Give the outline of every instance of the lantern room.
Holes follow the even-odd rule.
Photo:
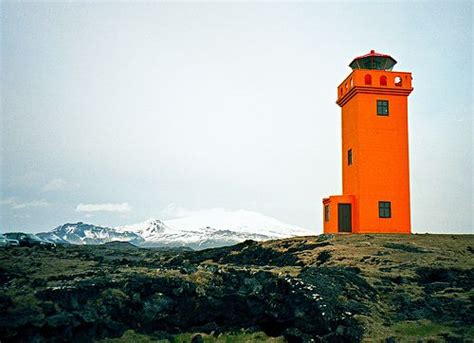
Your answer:
[[[353,70],[358,69],[381,70],[392,71],[393,67],[397,62],[395,59],[388,55],[377,53],[373,50],[371,50],[370,53],[355,58],[349,65]]]

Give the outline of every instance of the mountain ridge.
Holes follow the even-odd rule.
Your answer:
[[[188,247],[194,249],[201,249],[232,245],[247,240],[261,241],[299,236],[312,235],[312,231],[281,222],[274,218],[263,215],[259,213],[245,210],[231,211],[220,209],[212,209],[192,213],[186,217],[176,218],[164,221],[152,218],[139,223],[113,227],[102,226],[80,222],[63,224],[47,232],[37,234],[42,238],[56,243],[85,244],[101,244],[113,241],[123,241],[144,247]]]
[[[140,244],[145,240],[135,233],[126,231],[122,232],[115,230],[112,228],[89,224],[81,222],[75,223],[68,223],[60,225],[48,232],[44,232],[37,234],[40,237],[49,241],[62,244],[66,243],[79,245],[96,244],[102,244],[115,241],[128,242],[138,246]]]

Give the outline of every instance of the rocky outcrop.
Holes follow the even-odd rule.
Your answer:
[[[372,327],[395,327],[381,338],[397,342],[397,326],[422,320],[444,327],[435,337],[451,340],[462,338],[473,323],[472,289],[474,282],[473,268],[462,264],[472,255],[464,246],[457,260],[438,267],[430,266],[430,259],[437,259],[436,247],[411,246],[407,249],[407,243],[388,244],[370,237],[363,241],[354,238],[349,244],[333,237],[314,237],[259,243],[248,241],[229,247],[197,251],[142,249],[124,243],[99,246],[60,246],[54,251],[31,248],[16,248],[0,251],[0,341],[5,342],[90,342],[110,337],[119,337],[130,331],[159,339],[171,339],[181,333],[198,333],[210,335],[239,331],[262,332],[269,336],[282,337],[289,342],[357,342],[378,334]],[[419,254],[422,249],[424,261],[407,258]],[[451,332],[447,332],[445,323],[455,323]]]
[[[370,296],[370,288],[353,270],[307,269],[297,277],[279,277],[268,271],[255,271],[238,268],[221,268],[197,267],[195,272],[186,273],[181,270],[179,277],[128,274],[115,282],[106,277],[97,277],[54,287],[46,287],[36,292],[31,298],[21,300],[31,302],[28,306],[6,296],[1,299],[3,307],[10,309],[2,315],[0,323],[2,339],[6,341],[65,341],[77,340],[80,336],[82,341],[92,341],[99,338],[120,336],[125,330],[131,328],[145,333],[164,332],[169,333],[190,332],[225,332],[244,328],[263,331],[272,336],[284,336],[293,340],[306,341],[317,338],[326,341],[358,341],[362,336],[362,329],[352,316],[367,310],[363,307],[356,305],[357,299]],[[186,279],[203,273],[208,280],[204,285]],[[353,303],[341,304],[336,300],[339,295],[349,296],[353,299]],[[349,294],[345,291],[357,285],[361,287],[359,292]]]

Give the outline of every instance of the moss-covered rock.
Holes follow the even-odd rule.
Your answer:
[[[473,278],[472,236],[399,235],[376,235],[304,237],[258,243],[249,241],[233,246],[200,251],[141,249],[121,246],[80,246],[58,247],[55,251],[21,248],[0,250],[0,341],[5,342],[52,342],[73,341],[90,342],[102,339],[117,341],[166,341],[243,342],[259,340],[301,342],[357,342],[365,339],[379,341],[403,341],[424,338],[450,341],[474,339]]]

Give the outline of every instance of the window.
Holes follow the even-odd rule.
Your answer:
[[[379,201],[379,218],[391,218],[391,202],[383,201]]]
[[[370,74],[366,74],[364,78],[364,83],[367,85],[371,85],[372,83],[372,78]]]
[[[401,77],[397,76],[394,79],[395,86],[401,87],[402,85],[402,81]]]
[[[352,165],[353,161],[353,158],[352,149],[349,149],[348,152],[348,156],[347,154],[348,160],[348,165]]]
[[[388,100],[377,100],[377,115],[382,116],[388,116],[389,114],[389,104]]]
[[[330,217],[330,210],[329,205],[325,205],[324,208],[324,218],[325,222],[328,222]]]
[[[380,85],[385,86],[387,85],[387,77],[384,75],[383,74],[380,78]]]

